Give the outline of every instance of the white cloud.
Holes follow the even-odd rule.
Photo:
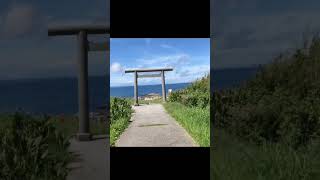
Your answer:
[[[201,77],[202,77],[210,72],[210,67],[209,62],[208,64],[194,65],[190,66],[186,66],[182,67],[176,71],[174,77],[178,79],[181,79],[181,77],[183,81],[185,81],[189,82]]]
[[[172,49],[173,47],[173,46],[166,44],[161,44],[160,47],[168,49]]]
[[[110,69],[112,73],[117,73],[122,72],[124,68],[122,67],[120,63],[114,62],[113,64],[112,62]]]
[[[139,66],[151,68],[158,67],[175,67],[183,65],[188,64],[190,60],[190,56],[187,54],[171,54],[173,55],[161,56],[151,58],[143,59],[138,59],[137,62],[141,65]]]
[[[169,44],[160,44],[160,46],[161,48],[169,50],[174,52],[178,54],[181,54],[183,52],[181,50],[176,47]]]

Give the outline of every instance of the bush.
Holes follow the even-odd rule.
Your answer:
[[[131,107],[131,103],[129,99],[120,98],[112,97],[110,103],[110,114],[111,118],[110,131],[110,142],[111,146],[114,146],[117,140],[121,134],[129,124],[129,121],[131,117],[131,114],[133,111]]]
[[[181,92],[179,91],[175,91],[171,93],[169,97],[169,101],[172,102],[180,102],[181,100]]]
[[[49,117],[35,118],[22,114],[15,114],[13,118],[11,127],[1,132],[0,153],[0,179],[65,179],[69,171],[67,167],[73,156],[68,152],[69,142],[65,136],[56,130],[52,123],[48,121]]]
[[[110,110],[111,124],[114,120],[115,121],[122,118],[126,119],[130,119],[132,111],[131,106],[131,105],[128,99],[120,98],[111,98],[110,106]]]
[[[320,137],[320,52],[320,38],[314,38],[309,48],[297,50],[294,54],[286,56],[280,56],[272,63],[267,65],[257,74],[255,78],[247,82],[244,86],[230,90],[225,90],[218,92],[214,92],[214,100],[215,126],[224,128],[230,132],[243,138],[260,144],[265,141],[270,142],[284,142],[296,148],[307,145],[312,141]]]
[[[206,75],[206,76],[194,82],[190,85],[184,89],[173,92],[169,95],[169,101],[172,102],[178,102],[183,104],[189,107],[199,107],[204,108],[208,107],[210,99],[210,87],[209,89],[210,84],[210,80],[209,75]]]

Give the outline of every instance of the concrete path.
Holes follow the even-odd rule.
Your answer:
[[[92,141],[84,141],[80,142],[74,139],[71,139],[70,151],[74,152],[78,156],[74,162],[70,164],[70,168],[72,169],[67,178],[67,180],[86,180],[90,179],[95,180],[110,180],[110,148],[106,146],[109,142],[109,137],[105,135],[101,136],[94,136]]]
[[[153,104],[149,105],[132,106],[135,112],[130,120],[132,121],[128,128],[124,131],[118,140],[115,145],[118,147],[186,147],[197,146],[194,141],[184,128],[183,128],[169,115],[167,113],[161,104]]]

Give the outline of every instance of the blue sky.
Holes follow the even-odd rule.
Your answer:
[[[5,80],[31,78],[68,77],[77,77],[76,46],[76,37],[72,36],[58,37],[47,37],[47,25],[59,23],[65,24],[67,23],[78,24],[96,24],[109,23],[109,0],[70,0],[64,1],[60,0],[52,1],[26,0],[0,0],[0,80]],[[89,54],[89,74],[93,76],[106,74],[107,68],[107,52],[97,52]],[[106,41],[107,35],[100,35],[98,36],[89,36],[89,40],[94,41]]]
[[[110,43],[110,82],[111,86],[129,86],[133,85],[133,74],[125,74],[124,69],[143,68],[155,68],[170,67],[174,68],[174,71],[166,73],[166,83],[172,83],[191,82],[209,73],[210,67],[210,38],[139,38],[131,38],[127,39],[123,38],[111,38]],[[161,83],[161,78],[143,78],[138,80],[140,85],[157,84]]]

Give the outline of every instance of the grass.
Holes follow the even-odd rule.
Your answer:
[[[245,82],[240,87],[214,92],[215,125],[212,152],[212,160],[211,173],[212,179],[225,179],[229,180],[238,179],[244,179],[307,180],[320,179],[320,100],[319,96],[320,92],[320,76],[319,72],[320,64],[320,37],[314,37],[311,42],[305,42],[303,48],[297,50],[291,54],[283,54],[273,60],[275,61],[260,68],[255,77]]]
[[[23,114],[0,114],[0,179],[65,179],[70,170],[68,166],[69,163],[76,160],[76,155],[72,152],[69,151],[69,139],[78,132],[78,122],[77,118],[71,116],[59,117],[55,116],[49,117],[43,117],[31,116]],[[93,135],[100,134],[107,134],[107,129],[105,122],[90,121],[90,131]]]
[[[58,118],[55,117],[51,118],[58,130],[62,131],[65,135],[70,136],[71,136],[75,135],[78,131],[79,123],[78,119],[70,116],[71,117],[65,117],[64,120],[62,120]],[[90,132],[92,135],[96,135],[107,134],[107,129],[106,122],[95,121],[91,121],[90,119]]]
[[[3,131],[10,127],[11,123],[13,119],[12,116],[11,116],[7,114],[0,114],[0,131]]]
[[[131,107],[133,102],[131,99],[127,98],[120,98],[112,97],[110,103],[110,111],[111,117],[110,130],[110,146],[114,146],[117,140],[123,132],[128,126],[130,122],[131,115],[133,111]]]
[[[58,129],[67,135],[70,136],[77,134],[79,126],[79,121],[77,118],[69,117],[67,119],[66,117],[63,121],[56,119],[54,119],[57,129]],[[106,122],[94,121],[90,121],[90,133],[93,135],[107,134],[107,127]]]
[[[163,102],[162,98],[152,100],[138,100],[139,104],[162,104],[171,115],[173,117],[180,123],[200,146],[210,147],[210,125],[209,121],[210,117],[209,109],[205,109],[194,107],[188,107],[183,105],[179,103],[172,102],[164,103]],[[112,122],[110,128],[110,142],[111,146],[114,146],[116,141],[120,136],[123,131],[127,128],[130,123],[130,117],[128,118],[121,118]],[[125,98],[126,102],[127,100],[132,106],[134,103],[134,99],[130,98]],[[166,125],[164,124],[157,124],[157,126]]]
[[[128,127],[129,123],[130,123],[128,119],[122,118],[120,119],[119,119],[113,123],[111,124],[110,129],[110,145],[113,146],[114,146],[116,141],[120,136],[124,130]]]
[[[79,122],[77,118],[70,116],[66,116],[62,119],[57,117],[52,116],[54,117],[51,117],[50,121],[52,121],[56,128],[66,136],[70,137],[71,136],[75,135],[78,131]],[[90,122],[90,132],[94,135],[107,134],[107,127],[105,122],[91,121]],[[13,119],[12,116],[5,114],[0,114],[0,131],[4,130],[10,126]]]
[[[163,104],[168,113],[180,124],[181,124],[197,143],[202,147],[209,147],[210,145],[210,112],[208,108],[188,107],[176,102],[168,102]]]
[[[0,114],[0,179],[65,179],[70,170],[66,167],[74,159],[74,154],[69,151],[69,138],[62,132],[57,129],[53,122],[46,117],[36,117],[20,113],[13,114]]]
[[[215,128],[214,131],[213,147],[211,147],[211,178],[214,179],[232,180],[253,179],[266,180],[270,179],[279,180],[284,180],[288,179],[293,180],[305,180],[320,179],[320,143],[315,143],[306,148],[298,150],[295,150],[284,144],[276,143],[265,143],[261,146],[257,146],[241,140],[227,133],[223,130]]]

